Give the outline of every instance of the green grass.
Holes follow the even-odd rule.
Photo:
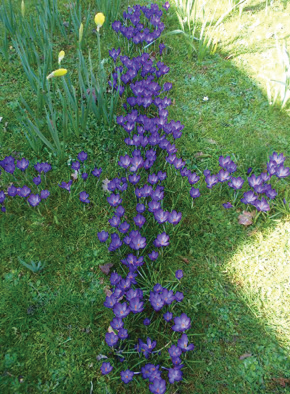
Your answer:
[[[237,222],[243,206],[237,203],[234,210],[225,210],[221,204],[232,199],[226,188],[209,190],[201,188],[202,195],[193,206],[179,178],[166,182],[168,207],[177,204],[184,218],[179,231],[171,237],[172,248],[154,271],[163,285],[173,277],[171,271],[182,268],[185,275],[180,287],[186,296],[182,308],[192,319],[191,339],[196,349],[187,361],[182,385],[172,385],[168,393],[216,394],[249,393],[290,393],[290,386],[279,383],[280,378],[290,379],[289,286],[289,227],[290,209],[281,202],[285,194],[288,202],[289,181],[279,181],[277,202],[269,214],[260,215],[252,226],[245,228]],[[108,227],[107,220],[110,215],[100,181],[97,194],[92,180],[87,189],[94,203],[84,211],[75,194],[70,200],[67,191],[58,188],[57,183],[69,180],[70,172],[64,163],[55,167],[46,179],[52,194],[45,207],[40,205],[40,213],[27,206],[8,205],[7,214],[1,216],[1,335],[0,392],[11,393],[148,393],[148,385],[140,381],[126,387],[120,384],[117,372],[105,377],[100,375],[97,355],[109,353],[103,338],[112,316],[103,306],[108,279],[97,266],[111,261],[117,265],[118,256],[110,256],[97,240],[97,230]],[[174,84],[170,97],[175,100],[168,117],[185,123],[184,133],[177,145],[188,166],[200,173],[207,168],[217,172],[219,155],[231,154],[237,163],[239,175],[245,176],[249,166],[256,172],[263,170],[268,156],[274,150],[290,155],[289,104],[284,111],[268,104],[265,85],[259,74],[268,70],[279,76],[279,65],[276,60],[269,64],[262,61],[264,53],[275,53],[275,41],[268,39],[256,40],[249,27],[259,18],[261,22],[256,33],[263,37],[278,23],[283,23],[283,36],[289,36],[290,26],[282,21],[290,8],[283,9],[282,2],[276,1],[265,16],[265,2],[249,1],[239,20],[238,11],[229,16],[223,24],[225,38],[220,42],[216,53],[199,64],[194,57],[188,59],[186,44],[180,39],[166,37],[168,51],[163,60],[171,69],[168,78]],[[1,157],[15,151],[30,159],[34,156],[18,125],[15,113],[20,91],[25,97],[30,98],[29,88],[16,56],[11,48],[12,61],[8,64],[0,57],[1,113],[3,117],[0,144]],[[110,178],[115,169],[121,138],[117,133],[112,135],[100,125],[90,130],[79,139],[73,139],[67,148],[67,156],[74,158],[80,150],[88,151],[91,162],[103,167],[102,179]],[[18,256],[29,264],[31,260],[47,262],[42,273],[34,274],[19,263]],[[165,20],[167,32],[177,28],[177,19],[172,8]],[[103,38],[104,50],[117,43],[108,31]],[[44,151],[37,159],[50,161],[49,153]],[[240,41],[250,38],[250,46],[242,47]],[[58,41],[55,45],[55,53],[64,48]],[[217,11],[217,20],[225,8],[221,6]],[[88,41],[93,48],[93,35]],[[240,24],[246,26],[241,30],[237,29]]]

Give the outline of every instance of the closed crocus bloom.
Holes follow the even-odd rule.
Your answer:
[[[60,64],[63,59],[65,55],[65,53],[63,50],[59,52],[58,59],[58,63],[60,66]]]
[[[95,16],[94,20],[97,26],[98,31],[102,25],[103,25],[105,21],[105,17],[103,13],[97,13]]]
[[[47,80],[54,77],[59,77],[63,76],[67,74],[67,69],[61,68],[59,69],[58,69],[54,71],[50,74],[47,76]]]
[[[24,0],[22,0],[21,3],[21,12],[23,19],[25,16],[25,5]]]

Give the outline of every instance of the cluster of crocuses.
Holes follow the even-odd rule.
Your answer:
[[[45,179],[46,173],[51,170],[51,165],[48,163],[38,163],[34,165],[34,169],[37,171],[38,175],[32,178],[32,181],[35,187],[37,187],[37,194],[32,193],[31,188],[24,184],[24,185],[20,187],[19,184],[23,182],[23,175],[24,173],[25,183],[30,183],[29,178],[26,173],[29,166],[29,161],[24,158],[17,160],[11,155],[6,157],[0,161],[0,165],[4,171],[4,172],[13,176],[13,183],[10,183],[6,191],[0,189],[0,197],[1,211],[6,213],[5,201],[7,201],[9,196],[12,198],[18,196],[27,200],[30,205],[34,207],[38,205],[41,201],[47,199],[51,193],[46,189],[42,189],[41,184]]]
[[[257,176],[252,173],[252,168],[248,168],[248,185],[253,189],[248,191],[244,192],[243,196],[240,201],[245,204],[254,206],[258,211],[265,212],[270,210],[269,200],[274,200],[277,195],[277,192],[270,183],[271,179],[275,177],[279,179],[288,177],[290,174],[290,168],[284,166],[285,158],[284,154],[278,154],[275,152],[269,157],[269,161],[267,164],[267,171],[263,172]],[[225,156],[227,157],[220,156],[219,163],[222,168],[217,174],[211,174],[209,170],[204,171],[205,179],[208,188],[211,188],[218,183],[228,182],[228,186],[236,191],[242,189],[245,181],[242,177],[235,177],[232,175],[237,169],[236,164],[231,160],[230,156]],[[222,205],[227,209],[233,207],[232,203],[228,202]]]
[[[110,324],[110,329],[105,338],[107,344],[122,361],[127,361],[122,354],[131,335],[124,326],[124,320],[128,315],[154,313],[158,314],[164,308],[163,318],[164,324],[169,324],[171,331],[181,333],[181,337],[168,350],[173,365],[169,369],[152,363],[143,365],[140,371],[123,370],[120,375],[124,383],[129,383],[135,374],[141,373],[144,379],[149,379],[149,388],[152,393],[164,393],[166,389],[166,381],[161,377],[162,369],[168,370],[168,379],[170,383],[182,380],[182,361],[180,357],[182,353],[194,349],[185,333],[191,326],[190,318],[184,313],[174,316],[170,305],[182,303],[183,293],[156,284],[149,294],[144,295],[138,284],[138,277],[141,265],[146,271],[146,263],[156,261],[164,248],[170,244],[170,236],[166,233],[165,223],[168,229],[181,221],[182,214],[174,210],[170,212],[164,209],[165,190],[162,184],[167,178],[167,173],[158,169],[161,163],[170,165],[188,179],[189,184],[193,185],[199,181],[199,176],[185,169],[185,162],[176,156],[177,150],[174,141],[181,137],[184,126],[179,122],[169,121],[167,107],[171,105],[171,99],[165,95],[172,89],[172,84],[168,82],[162,83],[162,77],[169,72],[169,67],[160,61],[154,62],[147,52],[135,57],[122,56],[120,49],[111,49],[110,54],[115,63],[115,71],[113,75],[113,87],[119,90],[121,96],[126,92],[125,116],[118,116],[117,122],[127,135],[124,140],[131,152],[119,157],[118,164],[123,175],[112,179],[107,186],[110,194],[107,200],[113,213],[108,222],[113,229],[110,235],[104,230],[98,232],[99,241],[107,244],[108,252],[125,249],[125,256],[119,260],[128,272],[124,278],[116,272],[112,272],[110,280],[112,287],[103,305],[113,310],[114,316]],[[138,45],[142,42],[149,43],[158,37],[164,26],[159,20],[163,13],[155,3],[148,7],[135,6],[124,13],[124,24],[118,21],[113,23],[113,29]],[[159,351],[154,350],[158,343],[148,336],[145,342],[142,338],[137,338],[133,349],[129,347],[131,355],[133,351],[147,359]],[[157,230],[155,236],[150,235],[150,241],[146,230],[150,221],[150,231],[161,224],[164,231]],[[104,362],[101,367],[102,374],[109,374],[113,368],[109,362]],[[144,27],[140,20],[142,11],[149,22],[149,27]],[[191,194],[194,199],[199,196],[199,190],[192,187]],[[151,320],[147,317],[142,321],[145,326],[151,325]],[[132,214],[132,199],[136,198],[135,213]],[[176,272],[176,278],[180,280],[184,274],[180,270]],[[164,48],[162,43],[159,48],[161,55]],[[168,9],[167,3],[163,8]]]
[[[85,164],[86,161],[88,157],[87,153],[83,151],[81,151],[78,155],[76,160],[71,164],[71,169],[75,171],[72,175],[73,179],[75,180],[79,178],[79,176],[83,179],[84,183],[85,183],[89,176],[89,172],[88,174],[89,168]],[[80,201],[84,203],[90,203],[89,196],[89,195],[86,191],[82,191],[81,193],[80,191],[79,197]],[[68,182],[64,182],[64,181],[59,184],[59,187],[64,189],[70,192],[73,181],[71,178]],[[95,167],[94,169],[90,171],[93,176],[97,178],[99,178],[102,172],[102,168]]]

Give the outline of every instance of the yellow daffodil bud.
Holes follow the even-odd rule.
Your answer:
[[[81,43],[83,35],[83,23],[80,24],[79,33],[79,43]]]
[[[54,71],[46,77],[47,79],[47,80],[51,78],[56,77],[65,76],[63,75],[67,74],[67,69],[61,68],[59,69],[58,69]]]
[[[60,64],[63,59],[65,55],[65,53],[63,50],[59,52],[58,59],[58,63],[60,66]]]
[[[103,25],[105,21],[105,17],[103,13],[97,13],[95,16],[94,20],[97,26],[98,31],[102,25]]]
[[[25,16],[25,5],[24,0],[22,0],[21,5],[21,12],[23,19]]]

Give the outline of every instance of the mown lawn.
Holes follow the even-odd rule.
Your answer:
[[[185,297],[182,310],[192,318],[190,337],[196,348],[187,361],[183,383],[171,386],[168,392],[201,394],[228,393],[290,393],[290,321],[289,316],[290,294],[290,200],[288,179],[277,183],[278,196],[269,213],[256,216],[250,227],[239,225],[238,218],[244,208],[241,203],[226,211],[221,204],[232,199],[227,188],[218,186],[210,192],[203,183],[201,190],[202,196],[192,205],[185,187],[180,178],[173,177],[166,184],[172,207],[177,204],[184,217],[180,230],[172,238],[173,249],[153,272],[164,285],[176,269],[183,269],[184,277],[181,287]],[[117,373],[103,377],[99,370],[101,363],[95,357],[109,353],[103,337],[112,317],[103,306],[108,278],[97,266],[110,262],[117,264],[118,256],[110,255],[97,239],[97,232],[106,226],[110,215],[100,181],[96,187],[90,183],[94,205],[84,211],[76,195],[69,197],[57,184],[70,178],[70,172],[66,163],[53,164],[53,171],[46,181],[54,191],[41,212],[28,207],[13,205],[1,217],[1,345],[2,349],[0,387],[1,393],[148,393],[148,385],[141,380],[128,386],[121,384]],[[289,103],[282,112],[277,105],[268,105],[264,75],[271,79],[281,79],[281,67],[277,59],[275,38],[269,32],[277,33],[280,39],[289,37],[290,2],[274,1],[265,13],[265,1],[252,0],[247,2],[240,17],[237,10],[226,18],[219,30],[219,41],[216,53],[199,62],[188,56],[187,46],[180,36],[165,36],[167,51],[162,60],[171,68],[167,80],[173,83],[171,94],[174,104],[170,109],[169,118],[181,121],[185,128],[177,146],[188,167],[200,174],[207,168],[217,173],[219,155],[230,155],[238,165],[238,175],[245,177],[250,166],[256,174],[265,169],[268,156],[274,151],[290,156]],[[15,51],[11,48],[9,64],[0,57],[0,149],[0,159],[14,152],[31,160],[52,161],[51,155],[45,149],[36,159],[19,126],[17,105],[21,94],[33,103],[29,87]],[[90,160],[103,168],[102,179],[113,177],[116,170],[116,159],[122,151],[122,135],[99,124],[96,128],[92,119],[92,128],[84,135],[71,141],[66,148],[67,158],[75,158],[80,150],[89,152]],[[18,257],[26,261],[40,261],[48,263],[41,273],[34,274],[19,263]],[[118,42],[111,30],[106,30],[102,37],[103,54]],[[173,5],[164,20],[167,32],[178,28],[178,22]],[[55,53],[64,48],[69,55],[70,47],[63,48],[61,38],[56,37],[54,44]],[[216,11],[216,20],[225,10],[229,1],[220,1]],[[66,2],[58,1],[65,20],[67,14]],[[96,49],[95,36],[91,34],[88,40],[89,46]],[[91,1],[91,19],[98,10]],[[26,1],[28,11],[33,8],[33,1]],[[0,188],[5,187],[0,177]]]

